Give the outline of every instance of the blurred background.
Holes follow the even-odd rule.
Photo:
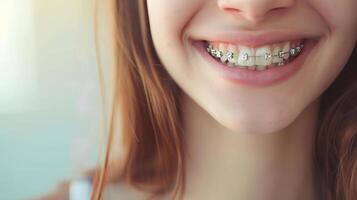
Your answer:
[[[100,120],[102,109],[99,81],[95,49],[93,18],[94,0],[0,0],[0,200],[9,200],[28,199],[52,190],[58,182],[76,176],[79,171],[93,167],[97,163],[98,153],[98,137],[103,128]],[[101,48],[106,49],[106,37],[100,37]],[[105,20],[100,24],[105,26]]]

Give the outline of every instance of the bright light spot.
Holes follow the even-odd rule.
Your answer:
[[[28,0],[17,1],[9,0],[1,0],[0,3],[0,113],[12,113],[21,112],[27,109],[30,105],[31,100],[34,98],[36,87],[35,54],[35,47],[34,49],[35,39],[34,34],[32,1]]]

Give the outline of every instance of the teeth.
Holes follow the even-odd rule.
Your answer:
[[[227,50],[227,61],[230,66],[235,66],[237,62],[237,58],[238,60],[237,56],[238,54],[236,46],[229,44],[227,48],[228,52]]]
[[[246,68],[252,70],[262,71],[276,66],[282,66],[289,62],[294,57],[298,56],[304,48],[302,41],[297,41],[293,42],[286,42],[279,44],[268,45],[260,47],[255,49],[247,47],[237,45],[221,43],[209,43],[207,46],[207,51],[214,57],[218,59],[227,66],[232,67]]]
[[[242,47],[239,48],[238,65],[245,66],[251,66],[255,65],[255,55],[253,50],[249,48],[240,46]]]
[[[259,65],[258,66],[262,65],[266,66],[271,64],[272,62],[272,58],[271,51],[269,46],[263,46],[265,47],[261,47],[256,50],[256,56],[255,65]]]
[[[282,58],[284,59],[282,60],[288,60],[290,56],[290,52],[289,54],[290,50],[290,43],[285,43],[283,47],[283,51],[284,53]]]
[[[282,46],[278,45],[274,47],[272,53],[274,55],[279,55],[279,52],[283,52],[283,50]],[[282,58],[279,56],[273,56],[272,59],[272,63],[279,63],[283,62],[283,58]]]
[[[266,70],[268,66],[257,66],[256,69],[257,71],[261,71]]]
[[[222,44],[219,45],[219,49],[223,54],[223,55],[220,59],[222,63],[225,63],[227,60],[227,54],[226,45]]]

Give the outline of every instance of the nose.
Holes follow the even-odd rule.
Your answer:
[[[252,22],[258,22],[262,20],[270,13],[274,11],[287,9],[293,6],[296,0],[217,0],[218,6],[220,9],[227,13],[233,14],[234,15],[238,15]]]

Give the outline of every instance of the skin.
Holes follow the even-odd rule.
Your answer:
[[[150,26],[155,48],[164,67],[185,93],[184,104],[185,133],[187,141],[187,189],[184,199],[233,199],[258,200],[301,199],[310,200],[319,198],[312,168],[316,116],[319,105],[319,97],[335,79],[343,68],[353,50],[357,37],[357,11],[357,0],[247,0],[147,0]],[[228,82],[208,68],[209,63],[199,55],[193,45],[191,40],[203,38],[207,34],[222,31],[270,31],[273,30],[288,30],[305,34],[319,39],[307,58],[301,70],[287,81],[267,87],[256,87]]]

